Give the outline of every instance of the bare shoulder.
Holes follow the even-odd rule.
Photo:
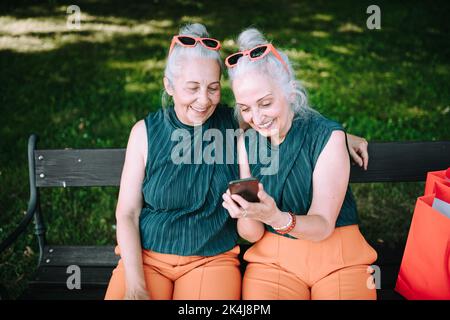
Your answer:
[[[344,131],[340,130],[334,130],[331,134],[329,141],[330,142],[334,144],[339,144],[337,145],[345,144],[345,142],[346,136]]]
[[[335,130],[333,131],[332,131],[330,136],[323,149],[322,152],[332,152],[334,153],[341,150],[341,149],[346,150],[346,141],[345,132],[340,130]]]
[[[135,152],[140,154],[145,164],[147,155],[147,131],[145,121],[142,119],[135,123],[132,128],[130,134],[127,149],[132,148]]]
[[[347,149],[346,144],[345,132],[340,130],[334,130],[331,134],[329,139],[321,153],[318,160],[317,165],[319,165],[322,163],[332,163],[336,164],[342,162],[348,162],[348,153]]]
[[[146,137],[146,125],[144,120],[142,119],[140,120],[134,124],[131,130],[130,136],[133,135],[137,137],[135,138],[141,138]]]

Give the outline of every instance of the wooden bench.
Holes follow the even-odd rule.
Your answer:
[[[113,269],[118,262],[118,258],[114,253],[114,246],[65,246],[53,245],[46,242],[43,214],[40,209],[39,188],[56,187],[119,186],[126,149],[70,149],[50,150],[36,149],[37,135],[33,134],[29,137],[28,148],[30,195],[28,211],[16,230],[0,244],[0,252],[10,245],[34,218],[40,253],[38,266],[34,279],[22,297],[28,299],[102,299]],[[351,167],[351,183],[425,181],[427,171],[442,170],[450,165],[450,141],[432,142],[374,142],[369,144],[370,165],[367,172],[356,166]],[[378,299],[398,299],[402,297],[393,291],[404,248],[389,249],[386,245],[371,243],[378,253],[379,257],[375,264],[381,269],[381,287],[378,291]],[[66,268],[71,265],[78,265],[81,270],[81,289],[68,290],[66,283],[69,275]],[[248,245],[242,245],[241,258]],[[246,267],[243,262],[242,271]]]

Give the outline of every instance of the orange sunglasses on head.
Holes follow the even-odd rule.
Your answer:
[[[225,63],[228,68],[236,67],[239,59],[247,55],[251,61],[254,61],[262,58],[271,52],[272,52],[277,59],[282,63],[288,73],[290,73],[286,63],[278,53],[275,48],[272,44],[268,43],[269,44],[260,45],[248,50],[238,52],[230,55],[225,59]]]
[[[220,42],[218,40],[210,38],[198,38],[190,36],[182,35],[177,35],[173,37],[170,47],[169,52],[169,56],[175,44],[177,44],[181,45],[185,47],[195,47],[198,42],[202,44],[205,48],[212,50],[219,50],[221,46]]]

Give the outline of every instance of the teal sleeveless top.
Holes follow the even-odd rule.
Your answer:
[[[267,193],[273,197],[277,204],[279,209],[286,212],[291,211],[298,215],[306,215],[312,203],[313,186],[312,182],[313,172],[318,158],[334,130],[344,130],[341,125],[324,117],[318,113],[312,112],[304,118],[295,117],[291,127],[284,140],[279,146],[271,146],[269,140],[256,133],[255,146],[250,146],[248,138],[245,139],[249,162],[260,154],[263,143],[267,145],[267,154],[273,157],[277,151],[279,155],[279,162],[278,171],[274,175],[261,174],[261,170],[268,167],[263,165],[258,160],[255,164],[250,163],[251,174],[262,183]],[[359,223],[356,204],[349,185],[343,204],[336,222],[336,227],[351,225]],[[276,233],[271,226],[266,225],[266,229],[271,232]],[[295,238],[289,235],[283,235],[290,238]]]
[[[219,105],[212,115],[203,125],[195,127],[183,124],[177,117],[173,107],[151,113],[144,119],[147,128],[148,152],[144,181],[142,187],[144,202],[139,221],[142,248],[157,252],[187,256],[193,255],[208,256],[216,255],[228,251],[236,245],[238,238],[236,222],[222,206],[222,194],[227,190],[228,182],[238,177],[238,169],[235,161],[227,161],[226,156],[236,148],[229,149],[235,144],[226,144],[226,129],[234,130],[238,127],[230,108]],[[222,134],[223,140],[205,134],[207,129],[216,129],[208,132]],[[207,154],[213,155],[208,160]]]

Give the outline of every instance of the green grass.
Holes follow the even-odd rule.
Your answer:
[[[171,37],[184,22],[204,22],[213,36],[223,40],[224,56],[235,49],[233,40],[244,27],[255,26],[264,31],[277,47],[285,49],[296,66],[296,72],[307,88],[312,105],[323,114],[344,124],[348,131],[374,141],[423,140],[450,140],[450,100],[449,27],[446,15],[449,7],[446,1],[424,2],[378,1],[382,16],[382,29],[370,31],[366,27],[368,1],[286,1],[221,1],[199,4],[194,1],[183,0],[166,3],[162,1],[122,2],[117,1],[77,2],[83,14],[81,31],[71,31],[66,28],[66,2],[50,1],[40,5],[18,2],[0,5],[0,240],[16,227],[27,207],[28,189],[26,146],[29,134],[34,132],[40,135],[39,148],[66,148],[125,147],[129,132],[134,123],[159,107],[164,61]],[[58,244],[113,244],[115,240],[114,217],[117,188],[42,190],[42,208],[48,228],[48,241]],[[352,186],[358,203],[363,233],[371,241],[383,241],[393,246],[405,241],[416,197],[423,193],[423,183],[369,184]],[[0,288],[13,298],[19,295],[34,270],[37,258],[37,245],[31,225],[26,233],[0,257]],[[231,104],[233,100],[228,84],[224,78],[223,102]]]

